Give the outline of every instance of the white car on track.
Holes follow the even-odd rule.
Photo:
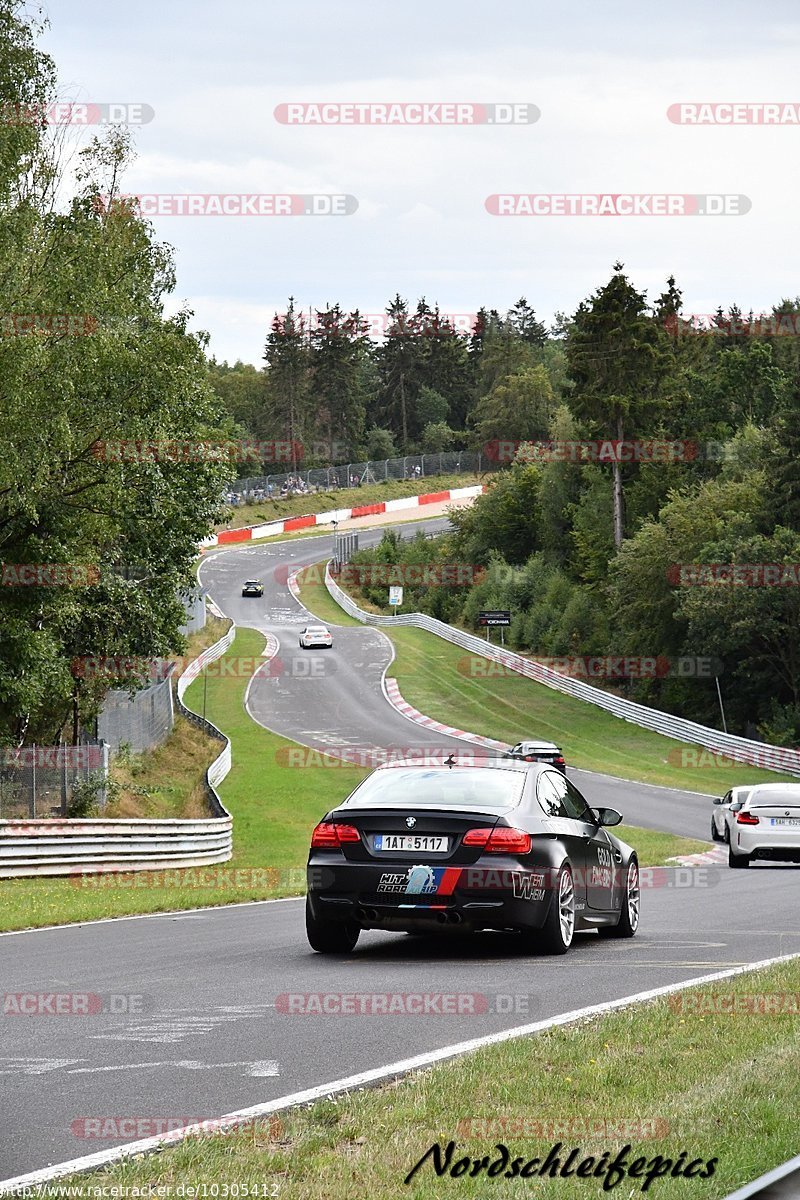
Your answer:
[[[299,634],[299,644],[300,648],[332,648],[332,635],[326,626],[308,626]]]
[[[739,786],[731,789],[721,797],[714,797],[713,802],[714,808],[712,812],[711,825],[712,841],[729,843],[731,826],[736,814],[742,806],[752,790],[752,786]]]
[[[800,783],[773,783],[753,786],[749,795],[738,811],[731,818],[729,850],[729,867],[748,867],[754,859],[800,862]]]

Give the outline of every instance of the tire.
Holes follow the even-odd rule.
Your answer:
[[[617,938],[629,938],[635,936],[638,929],[640,916],[640,893],[638,860],[633,856],[629,863],[626,875],[625,890],[619,922],[615,925],[597,927],[599,936]]]
[[[328,921],[314,917],[308,897],[306,897],[306,928],[307,938],[313,950],[323,954],[348,954],[355,948],[361,930],[355,922]]]
[[[729,842],[728,849],[728,864],[730,868],[749,868],[751,859],[749,855],[738,855],[734,853],[732,847]]]
[[[545,923],[538,932],[538,946],[544,953],[552,955],[562,955],[568,951],[573,941],[575,926],[575,899],[573,875],[569,864],[565,863],[558,873],[556,885]]]
[[[712,816],[711,823],[711,836],[713,842],[718,842],[722,840],[717,830],[716,822]]]
[[[723,838],[723,843],[729,846],[730,844],[730,828],[726,821]]]

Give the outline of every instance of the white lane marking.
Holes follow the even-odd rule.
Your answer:
[[[275,1112],[399,1076],[488,1046],[531,1035],[702,985],[733,977],[799,958],[800,952],[768,959],[652,989],[625,997],[576,1010],[554,1017],[461,1042],[282,1097],[222,1116],[219,1121],[235,1126]],[[77,1172],[85,1172],[123,1159],[132,1155],[154,1150],[202,1133],[202,1124],[196,1124],[164,1135],[143,1139],[55,1165],[0,1182],[0,1194],[39,1184]]]
[[[34,1058],[12,1057],[10,1058],[0,1058],[0,1075],[38,1075],[64,1068],[73,1064],[87,1061],[83,1058]]]
[[[245,1019],[263,1018],[265,1005],[254,1005],[249,1008],[245,1006],[229,1010],[216,1006],[201,1013],[179,1012],[165,1014],[159,1019],[148,1019],[139,1023],[118,1023],[98,1034],[90,1035],[90,1040],[108,1040],[122,1042],[138,1042],[172,1044],[197,1036],[213,1033],[221,1026]]]
[[[279,1077],[280,1073],[279,1064],[274,1060],[246,1060],[218,1063],[207,1063],[195,1060],[163,1060],[131,1064],[123,1063],[99,1067],[74,1068],[68,1071],[69,1074],[89,1074],[119,1071],[141,1070],[147,1068],[158,1068],[165,1067],[196,1071],[201,1070],[215,1070],[233,1067],[244,1067],[243,1075],[256,1078]]]

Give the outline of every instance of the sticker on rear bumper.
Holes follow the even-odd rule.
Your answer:
[[[544,883],[544,876],[539,874],[521,874],[513,871],[512,876],[513,893],[515,898],[540,901],[545,898]]]
[[[441,895],[450,895],[454,890],[461,872],[461,868],[434,868],[423,865],[410,868],[406,871],[381,874],[377,892],[400,894]]]

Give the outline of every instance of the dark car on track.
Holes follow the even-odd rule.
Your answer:
[[[576,931],[594,929],[606,936],[631,937],[638,927],[640,894],[636,851],[607,831],[623,819],[615,809],[591,809],[578,789],[556,768],[498,757],[432,766],[396,764],[379,767],[338,807],[327,814],[313,831],[307,874],[306,927],[311,948],[323,953],[350,953],[363,929],[423,932],[452,928],[520,931],[534,951],[558,954],[568,951]]]
[[[259,597],[263,596],[263,585],[261,580],[257,579],[245,581],[242,590],[242,597],[253,596]]]
[[[528,740],[517,743],[506,752],[507,757],[518,759],[527,762],[534,762],[547,763],[566,773],[566,764],[562,749],[554,743],[540,740]]]

